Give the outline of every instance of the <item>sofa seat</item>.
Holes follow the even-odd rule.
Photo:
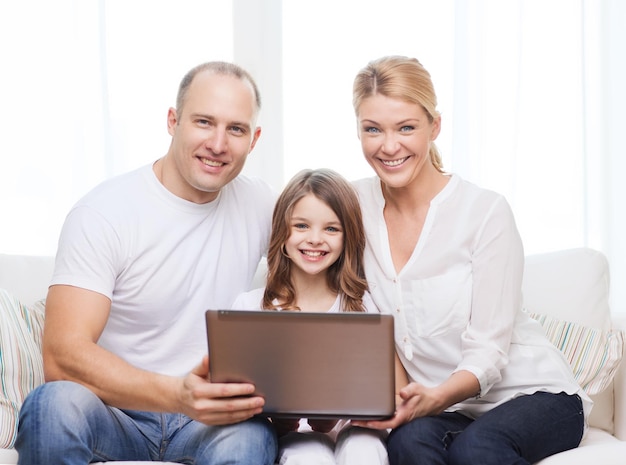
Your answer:
[[[626,461],[626,442],[603,430],[596,428],[591,428],[588,432],[578,448],[560,453],[547,458],[534,465],[573,465],[577,464],[602,465],[623,465]]]
[[[526,260],[523,287],[525,310],[531,313],[543,313],[553,318],[565,320],[603,331],[615,329],[626,330],[626,315],[618,317],[611,314],[608,303],[609,297],[609,266],[603,253],[587,248],[578,248],[528,256]],[[605,389],[591,396],[595,403],[589,421],[589,427],[579,447],[544,459],[535,465],[623,465],[626,461],[626,364],[622,363]],[[47,286],[52,272],[53,262],[52,257],[33,257],[0,254],[0,288],[9,290],[23,302],[30,303],[45,297]],[[0,465],[12,465],[17,463],[17,452],[12,449],[0,449]],[[138,464],[147,462],[108,462],[112,464]],[[257,276],[262,278],[264,272],[261,267]]]

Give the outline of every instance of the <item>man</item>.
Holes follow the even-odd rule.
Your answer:
[[[190,462],[201,464],[273,464],[276,454],[276,438],[267,420],[252,416],[261,412],[264,399],[250,395],[255,388],[248,384],[214,384],[209,381],[204,311],[209,308],[229,308],[235,297],[249,286],[258,263],[267,246],[274,198],[272,189],[261,181],[239,175],[262,130],[255,125],[260,107],[259,92],[251,76],[237,65],[212,61],[192,69],[181,81],[175,108],[168,111],[167,121],[172,143],[166,155],[152,164],[103,183],[78,202],[67,216],[59,242],[55,269],[47,298],[43,348],[46,383],[30,393],[22,407],[17,443],[20,464],[86,464],[90,462],[120,460]]]

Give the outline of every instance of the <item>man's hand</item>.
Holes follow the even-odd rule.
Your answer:
[[[246,383],[210,383],[209,378],[209,363],[208,356],[204,356],[201,364],[196,367],[183,379],[179,389],[178,399],[181,406],[180,411],[193,419],[208,425],[221,425],[237,423],[248,419],[261,412],[265,400],[261,397],[252,395],[254,391],[254,385]]]

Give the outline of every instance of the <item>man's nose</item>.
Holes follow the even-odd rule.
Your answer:
[[[228,141],[227,137],[226,130],[218,128],[216,130],[211,132],[204,145],[215,154],[220,154],[225,152],[228,145]]]

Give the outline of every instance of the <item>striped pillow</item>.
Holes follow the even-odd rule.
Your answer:
[[[541,324],[549,340],[564,353],[572,368],[577,381],[587,394],[592,395],[600,393],[610,385],[623,357],[625,348],[625,335],[623,330],[610,330],[606,331],[596,328],[583,326],[576,323],[557,319],[544,314],[530,313],[530,316]]]
[[[40,301],[29,307],[23,305],[20,301],[5,290],[0,289],[0,448],[9,449],[13,447],[15,441],[19,411],[26,395],[33,389],[44,381],[41,348],[41,344],[44,316],[44,300]]]

